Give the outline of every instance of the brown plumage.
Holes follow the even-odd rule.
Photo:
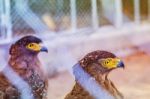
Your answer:
[[[73,68],[73,72],[75,76],[75,80],[76,82],[72,90],[65,98],[65,99],[112,99],[105,96],[105,98],[103,96],[100,97],[96,97],[97,94],[101,94],[101,93],[97,93],[95,96],[91,94],[95,92],[89,92],[90,89],[88,90],[85,88],[84,88],[87,83],[91,81],[90,80],[99,85],[97,86],[99,87],[106,92],[104,92],[105,93],[109,93],[105,95],[108,95],[114,99],[123,99],[123,95],[119,92],[113,83],[113,82],[108,79],[108,75],[111,70],[116,69],[114,68],[104,68],[98,61],[102,59],[112,58],[112,59],[117,57],[113,54],[109,52],[103,51],[95,51],[88,54],[76,64]],[[118,63],[121,64],[117,66],[123,67],[125,65],[121,62]],[[93,86],[93,84],[94,83],[90,84],[87,86],[92,86],[91,89]],[[88,76],[86,77],[86,72]],[[102,92],[102,96],[104,94]],[[82,72],[80,71],[83,70]],[[87,81],[82,81],[85,80]],[[83,83],[85,84],[80,84]],[[85,73],[83,73],[84,71]]]
[[[36,99],[47,99],[47,95],[46,97],[47,92],[48,82],[47,78],[41,68],[41,65],[39,60],[37,56],[39,52],[44,51],[48,51],[43,47],[39,44],[43,42],[38,38],[34,36],[25,36],[12,45],[10,49],[10,54],[9,65],[4,68],[4,70],[1,74],[0,72],[0,99],[21,99],[21,93],[18,89],[17,86],[13,85],[11,81],[10,82],[6,76],[5,77],[5,72],[7,72],[5,69],[9,67],[27,83],[31,89],[31,96],[35,97],[33,98]],[[30,43],[30,47],[29,48],[27,47]],[[36,49],[36,45],[38,46]]]

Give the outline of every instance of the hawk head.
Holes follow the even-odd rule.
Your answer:
[[[79,62],[81,67],[90,74],[94,75],[99,74],[105,74],[109,72],[114,69],[119,68],[124,68],[124,64],[123,61],[112,53],[105,51],[96,51],[92,52],[88,54],[82,59]]]
[[[34,36],[28,35],[30,36],[26,36],[20,39],[11,46],[10,51],[10,55],[16,55],[14,54],[18,55],[17,54],[21,55],[25,54],[29,54],[34,55],[32,54],[36,55],[40,52],[48,52],[48,49],[46,47],[42,46],[41,47],[42,40]]]

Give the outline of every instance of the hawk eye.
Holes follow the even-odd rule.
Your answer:
[[[105,64],[108,64],[109,62],[110,61],[106,61]]]
[[[98,61],[104,66],[107,66],[111,64],[112,63],[112,59],[110,58],[106,58],[108,59],[102,59]]]
[[[34,45],[32,44],[28,45],[31,47]]]
[[[35,44],[33,43],[31,43],[27,45],[29,48],[35,47]]]
[[[28,49],[35,51],[40,51],[41,47],[38,43],[30,43],[25,47]]]

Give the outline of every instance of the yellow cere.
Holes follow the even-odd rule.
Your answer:
[[[36,43],[30,43],[26,46],[28,50],[29,49],[35,51],[40,51],[41,47],[40,44]]]
[[[103,67],[108,68],[106,69],[111,69],[116,68],[118,64],[120,61],[120,59],[116,58],[105,58],[107,59],[103,59],[99,60],[99,61]]]

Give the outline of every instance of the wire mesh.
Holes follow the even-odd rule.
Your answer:
[[[71,17],[75,17],[77,20],[76,24],[77,26],[76,30],[75,31],[81,28],[91,27],[92,28],[92,10],[91,0],[75,0],[75,9],[74,13],[76,13],[76,16],[71,16],[71,0],[25,0],[21,0],[17,1],[15,0],[11,0],[11,15],[12,31],[14,36],[18,35],[38,33],[50,33],[52,32],[59,33],[63,31],[71,30],[73,28],[72,26],[72,22]]]
[[[94,5],[92,5],[92,0],[2,0],[0,2],[0,16],[1,14],[0,21],[0,37],[6,38],[8,33],[7,34],[7,30],[8,26],[13,26],[9,28],[12,32],[13,36],[20,35],[39,33],[50,33],[48,34],[55,32],[56,34],[59,33],[64,33],[64,31],[76,32],[78,29],[90,27],[92,30],[93,28],[93,21],[92,23],[93,14],[92,9]],[[116,9],[115,0],[96,0],[97,6],[96,11],[97,9],[98,25],[100,27],[110,25],[114,25],[117,16],[116,15]],[[124,23],[133,22],[135,21],[135,5],[135,0],[121,0],[122,2],[123,21]],[[147,20],[149,16],[148,11],[149,13],[149,4],[148,0],[144,0],[142,1],[140,0],[139,4],[140,8],[139,12],[136,12],[136,13],[140,13],[141,19],[139,19],[140,21]],[[9,14],[7,15],[6,16],[6,11],[8,11],[8,13],[10,9],[10,16],[10,20],[7,18]],[[9,5],[6,5],[8,1],[10,2],[10,7],[5,7]],[[72,6],[72,4],[75,8],[74,10]],[[70,2],[73,1],[75,2]],[[148,5],[143,5],[146,4]],[[9,24],[11,25],[6,25]]]
[[[42,33],[47,31],[52,32],[56,32],[65,30],[70,28],[70,7],[69,5],[70,1],[68,0],[35,0],[28,1],[20,0],[21,1],[12,0],[11,3],[11,12],[13,31],[14,35],[26,34],[31,33]]]
[[[77,8],[76,6],[77,12],[77,27],[80,28],[91,27],[91,22],[92,24],[91,19],[91,13],[92,15],[91,10],[91,0],[86,0],[86,2],[83,0],[76,0],[76,4]]]

